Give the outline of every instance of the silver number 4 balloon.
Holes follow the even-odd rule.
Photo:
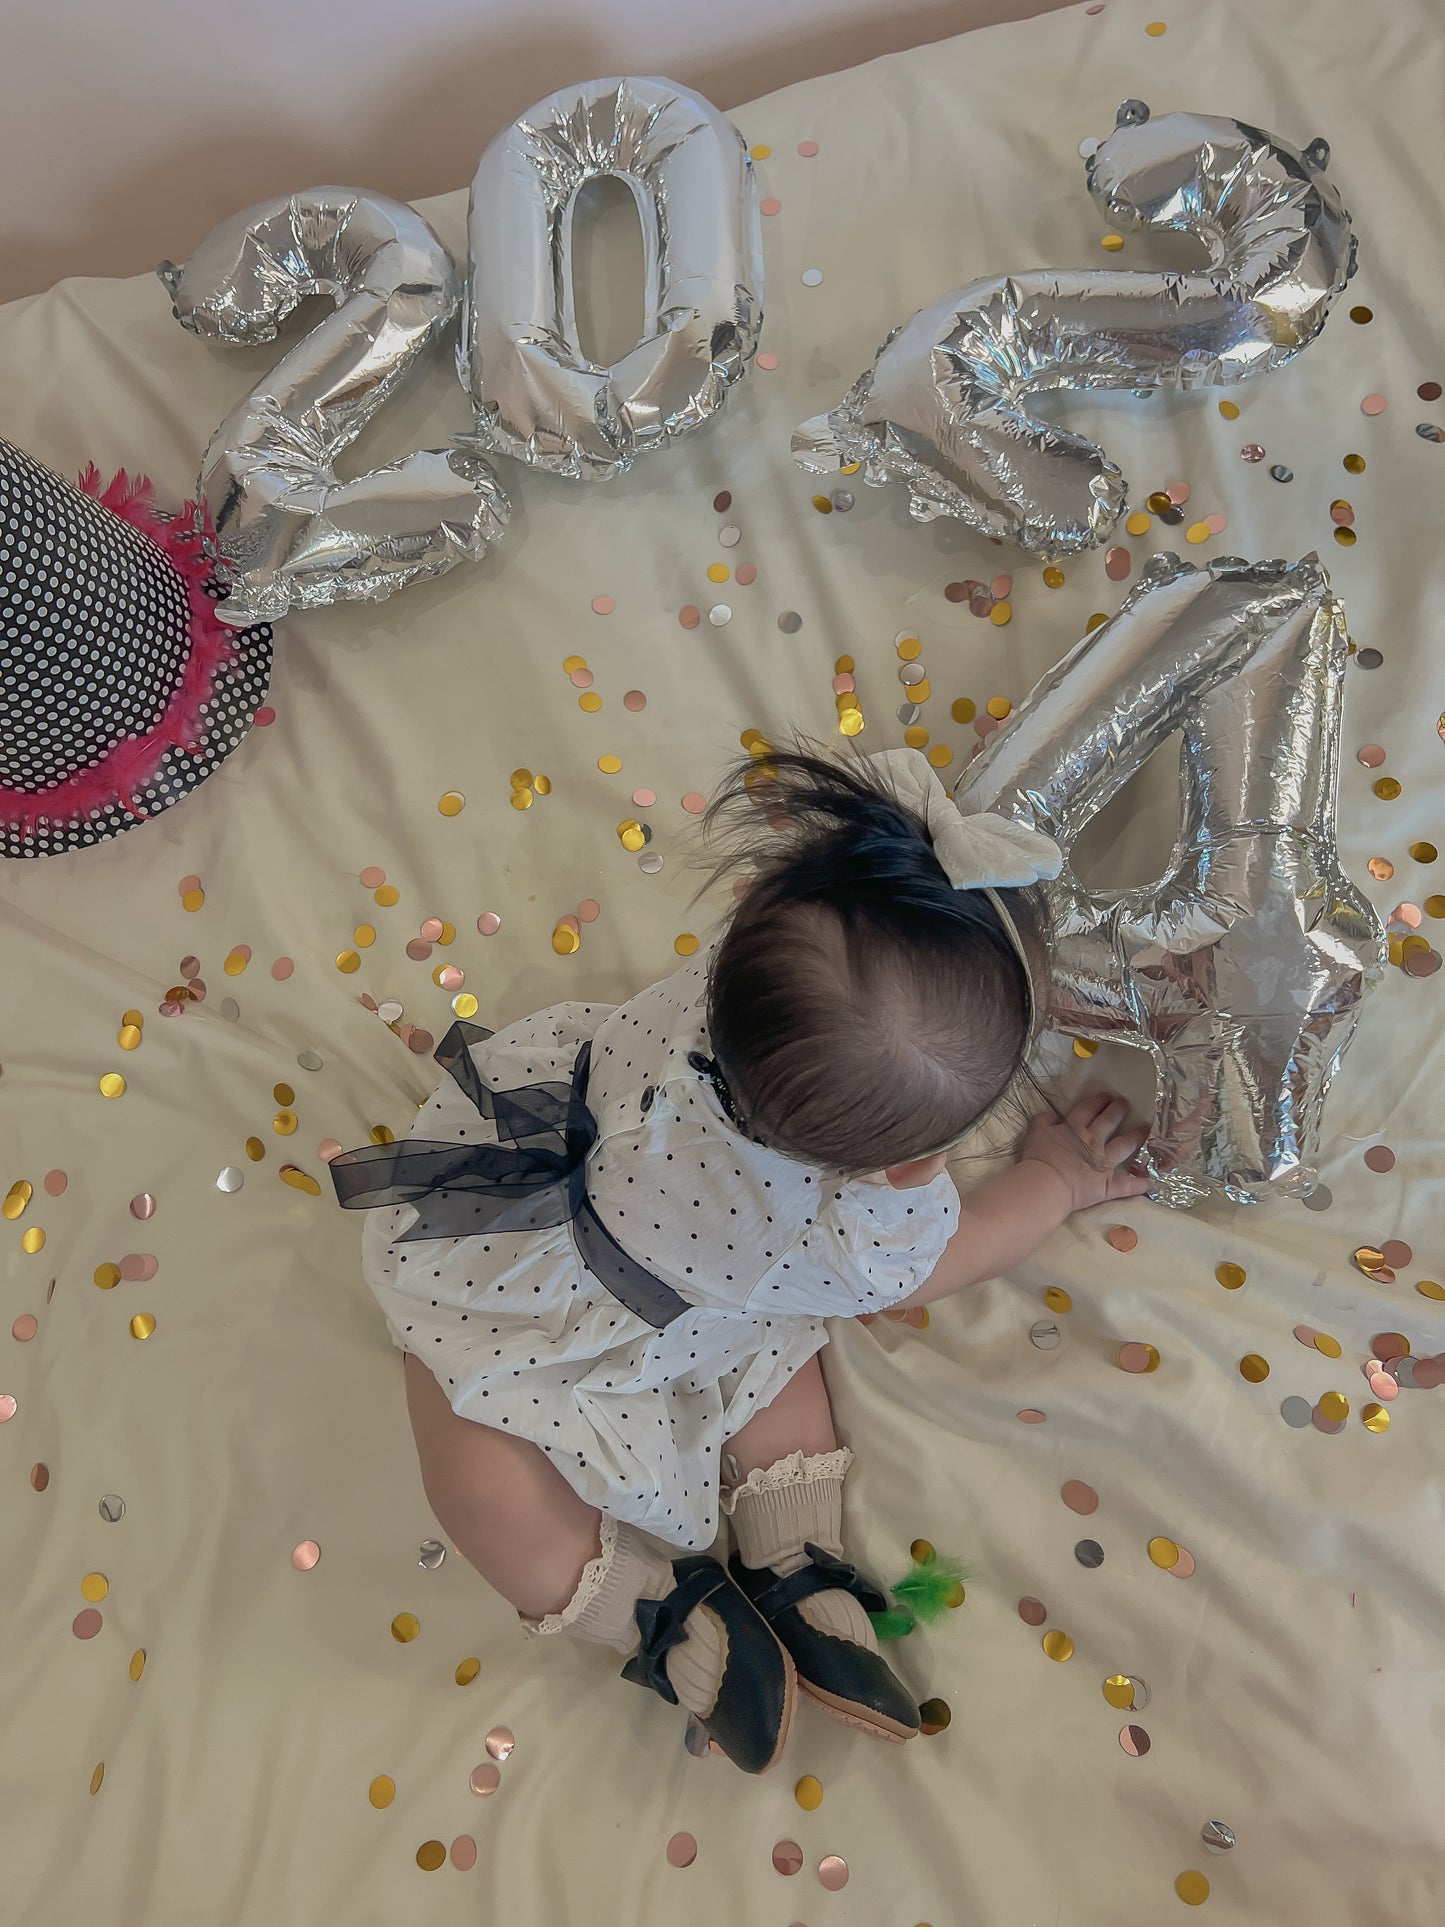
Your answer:
[[[965,814],[989,809],[1037,827],[1063,844],[1065,868],[1048,890],[1056,933],[1052,1025],[1069,1034],[1147,1049],[1156,1064],[1156,1112],[1143,1157],[1155,1198],[1180,1207],[1220,1193],[1239,1203],[1309,1193],[1328,1086],[1356,1027],[1361,1002],[1386,965],[1385,937],[1376,912],[1340,866],[1336,848],[1336,798],[1347,638],[1343,611],[1316,556],[1291,564],[1219,558],[1202,571],[1167,553],[1152,558],[1116,616],[1085,637],[1035,689],[962,778],[954,798]],[[1087,889],[1072,872],[1071,846],[1086,825],[1175,731],[1181,736],[1179,824],[1169,870],[1155,883],[1123,890]]]

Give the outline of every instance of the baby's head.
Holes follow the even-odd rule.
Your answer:
[[[709,827],[732,832],[732,854],[749,858],[756,872],[720,943],[710,975],[708,1018],[714,1052],[746,1129],[779,1150],[819,1166],[855,1172],[907,1166],[956,1141],[1007,1090],[1027,1054],[1034,996],[1042,996],[1046,970],[1045,916],[1036,889],[996,892],[1030,961],[1027,970],[989,892],[951,887],[921,817],[898,800],[884,775],[861,757],[846,763],[799,748],[736,769],[710,808]]]

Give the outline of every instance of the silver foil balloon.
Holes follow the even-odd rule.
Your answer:
[[[275,340],[279,325],[308,295],[329,294],[336,307],[291,349],[216,430],[204,458],[199,487],[213,518],[221,571],[232,592],[217,612],[236,627],[283,615],[290,606],[384,597],[408,583],[481,556],[506,525],[510,505],[491,467],[474,452],[426,450],[342,483],[335,474],[336,459],[381,408],[456,312],[462,291],[451,255],[423,218],[404,204],[367,191],[324,185],[245,210],[214,229],[182,268],[165,261],[157,270],[184,328],[230,344]]]
[[[1077,643],[988,744],[954,791],[963,811],[995,810],[1056,836],[1066,852],[1061,877],[1045,886],[1055,924],[1051,1024],[1069,1034],[1139,1046],[1154,1057],[1157,1099],[1153,1130],[1143,1154],[1154,1197],[1185,1206],[1215,1192],[1241,1203],[1308,1191],[1326,1093],[1369,990],[1386,964],[1385,937],[1373,908],[1339,866],[1334,829],[1347,638],[1344,616],[1317,557],[1291,564],[1218,559],[1202,571],[1167,553],[1151,558],[1117,615]],[[1179,826],[1169,869],[1156,883],[1117,891],[1085,889],[1073,872],[1069,849],[1086,824],[1175,731],[1181,737]]]
[[[1192,235],[1208,250],[1209,266],[1194,271],[1036,271],[979,280],[951,292],[893,331],[837,408],[801,424],[793,439],[794,459],[813,473],[858,461],[869,485],[904,484],[914,518],[956,517],[980,532],[1046,555],[1093,547],[1110,532],[1126,504],[1127,482],[1099,445],[1029,414],[1030,398],[1057,389],[1158,389],[1229,383],[1282,366],[1315,336],[1354,267],[1355,249],[1347,212],[1323,174],[1329,151],[1321,140],[1301,152],[1259,129],[1226,119],[1178,112],[1151,119],[1142,102],[1122,105],[1118,126],[1086,161],[1088,189],[1108,225],[1119,232],[1172,230]]]
[[[702,97],[662,78],[603,79],[563,89],[533,107],[487,147],[472,184],[469,218],[470,272],[458,369],[477,410],[477,432],[463,443],[582,481],[626,471],[634,457],[703,425],[716,414],[755,353],[762,317],[761,237],[755,178],[739,132]],[[633,195],[644,235],[644,325],[637,344],[609,368],[590,361],[579,344],[574,287],[573,220],[580,188],[603,175],[623,181]]]

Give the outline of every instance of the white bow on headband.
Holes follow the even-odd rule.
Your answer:
[[[924,754],[916,749],[901,748],[872,754],[869,758],[890,780],[901,802],[921,813],[943,871],[954,888],[1000,889],[1026,885],[1059,875],[1063,859],[1059,845],[1040,832],[1013,820],[985,812],[965,816],[951,799]]]

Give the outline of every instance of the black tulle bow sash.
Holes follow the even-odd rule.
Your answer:
[[[629,1310],[660,1330],[689,1308],[686,1299],[632,1258],[601,1223],[586,1191],[585,1164],[599,1131],[586,1099],[591,1044],[583,1044],[575,1061],[571,1084],[541,1083],[502,1092],[487,1088],[470,1053],[494,1034],[484,1027],[459,1020],[444,1036],[434,1057],[496,1134],[496,1143],[454,1144],[415,1139],[339,1153],[329,1167],[339,1204],[353,1210],[413,1204],[419,1216],[396,1242],[523,1232],[570,1224],[583,1262],[600,1283]]]

